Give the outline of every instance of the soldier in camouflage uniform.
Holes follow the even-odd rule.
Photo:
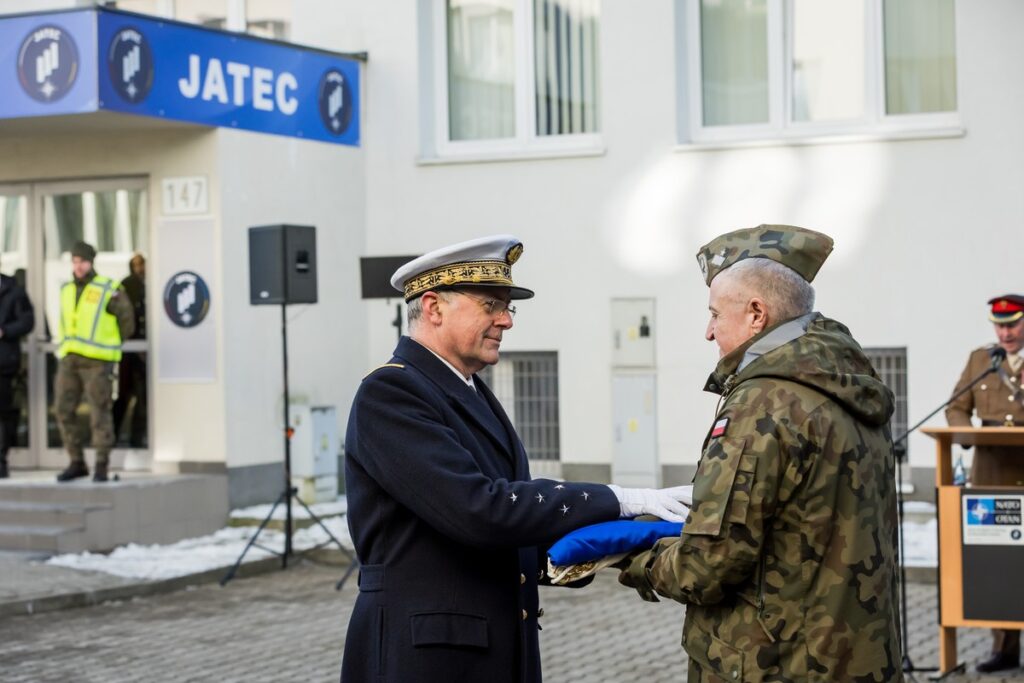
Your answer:
[[[789,226],[764,226],[723,235],[702,248],[697,258],[712,292],[707,338],[718,342],[722,356],[705,389],[722,395],[719,411],[708,435],[694,481],[693,506],[680,538],[663,539],[653,549],[635,555],[619,579],[653,602],[657,593],[687,605],[682,641],[690,659],[689,681],[840,681],[887,682],[903,680],[898,624],[894,549],[897,527],[892,445],[888,422],[894,407],[892,397],[845,326],[812,312],[814,295],[809,283],[831,250],[832,240],[825,235]]]
[[[131,302],[116,282],[96,274],[93,267],[96,250],[84,241],[72,246],[72,268],[74,279],[63,286],[61,292],[60,344],[57,353],[59,361],[55,384],[55,412],[63,442],[70,458],[70,465],[56,477],[60,483],[89,475],[89,471],[84,459],[83,443],[76,412],[83,395],[88,406],[93,445],[96,449],[96,467],[93,480],[101,483],[108,480],[109,453],[116,440],[112,414],[113,368],[121,356],[121,340],[130,337],[134,330],[134,310]]]

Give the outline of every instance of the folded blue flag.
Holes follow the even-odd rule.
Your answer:
[[[568,566],[634,550],[650,548],[661,538],[679,536],[683,527],[682,523],[627,520],[618,520],[595,524],[580,528],[564,536],[551,546],[548,552],[548,556],[554,566]]]

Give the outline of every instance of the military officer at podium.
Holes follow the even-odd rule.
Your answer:
[[[1011,426],[1024,427],[1024,391],[1021,387],[1024,369],[1024,295],[1009,294],[988,300],[989,319],[993,324],[998,343],[971,351],[967,364],[953,393],[957,393],[972,380],[992,365],[992,351],[1001,347],[1007,354],[996,371],[950,404],[945,413],[949,426],[972,426],[971,417],[975,413],[983,426]],[[1000,485],[1024,486],[1024,450],[1006,447],[976,447],[971,473],[971,483],[979,486]],[[984,673],[1019,667],[1020,660],[1020,631],[994,629],[991,657],[977,665],[977,670]]]
[[[410,336],[401,338],[391,360],[364,378],[351,408],[345,445],[349,528],[360,563],[359,594],[348,627],[341,677],[344,683],[392,683],[441,682],[534,683],[540,681],[538,581],[543,580],[546,554],[542,548],[580,526],[646,513],[682,522],[682,490],[623,489],[616,486],[531,479],[526,452],[504,410],[477,373],[498,361],[500,343],[513,326],[514,300],[531,298],[534,292],[513,283],[511,270],[524,246],[512,235],[497,235],[441,248],[403,265],[390,282],[407,300]]]

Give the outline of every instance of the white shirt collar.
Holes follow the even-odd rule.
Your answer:
[[[462,382],[475,391],[476,389],[472,376],[467,378],[456,368],[448,361],[428,347],[423,346],[429,351],[450,369]]]

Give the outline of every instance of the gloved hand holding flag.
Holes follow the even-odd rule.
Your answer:
[[[548,575],[554,585],[570,583],[594,574],[600,569],[614,564],[632,552],[650,548],[661,538],[679,536],[683,527],[683,522],[649,521],[634,518],[595,524],[580,528],[564,536],[548,549]],[[692,503],[692,487],[679,487],[672,491]]]

